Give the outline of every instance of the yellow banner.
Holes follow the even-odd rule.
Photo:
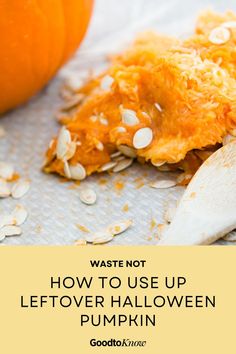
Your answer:
[[[0,247],[0,280],[1,284],[0,301],[1,331],[0,352],[8,354],[22,353],[27,354],[67,353],[72,354],[133,352],[163,354],[235,353],[235,326],[236,310],[235,301],[236,295],[235,272],[236,247],[74,247],[6,247]]]

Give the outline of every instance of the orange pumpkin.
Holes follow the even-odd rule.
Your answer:
[[[93,7],[93,0],[1,0],[0,3],[0,75],[0,113],[15,107],[25,101],[40,90],[53,76],[62,65],[74,52],[80,43],[86,31]]]

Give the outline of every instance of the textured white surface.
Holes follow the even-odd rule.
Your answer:
[[[235,1],[213,1],[208,3],[204,1],[176,0],[97,0],[90,28],[82,47],[71,61],[44,90],[43,92],[26,105],[4,116],[0,122],[7,131],[7,135],[4,139],[0,139],[0,161],[7,159],[14,164],[22,177],[29,177],[32,181],[31,191],[19,202],[26,207],[29,212],[29,218],[23,226],[23,236],[8,238],[2,244],[33,245],[63,245],[70,244],[84,235],[75,225],[81,224],[93,231],[97,231],[115,221],[131,218],[134,222],[134,226],[125,233],[116,237],[110,244],[157,244],[155,236],[157,230],[150,231],[150,223],[153,218],[158,223],[163,222],[163,214],[167,203],[173,201],[181,195],[183,189],[155,190],[147,186],[149,181],[154,180],[157,173],[154,168],[147,167],[133,166],[127,171],[127,175],[116,174],[111,177],[107,175],[96,175],[87,179],[83,184],[91,187],[97,192],[98,198],[96,205],[91,206],[83,205],[79,200],[79,189],[69,189],[70,183],[60,183],[58,177],[41,173],[40,168],[46,148],[52,136],[56,134],[59,127],[53,117],[61,103],[57,92],[64,78],[69,76],[75,79],[86,76],[88,69],[99,70],[104,66],[106,55],[118,50],[128,43],[136,33],[146,29],[156,29],[160,32],[175,35],[183,36],[192,31],[194,26],[194,21],[199,11],[211,5],[221,11],[229,8],[236,10]],[[10,198],[0,201],[0,211],[11,211],[18,202]],[[114,183],[122,181],[125,185],[124,189],[119,193],[115,190]],[[140,177],[146,184],[137,190],[136,186],[140,181],[134,181]],[[122,209],[126,202],[129,206],[129,211],[125,213]],[[100,180],[105,178],[108,182],[104,185],[99,184]]]

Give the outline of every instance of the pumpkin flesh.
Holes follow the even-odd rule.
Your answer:
[[[118,149],[121,144],[134,148],[134,135],[140,128],[151,128],[153,135],[153,139],[147,147],[136,150],[138,160],[150,162],[154,165],[168,164],[171,169],[181,168],[188,172],[194,173],[203,161],[200,154],[194,152],[204,150],[210,153],[219,147],[224,137],[236,127],[236,82],[231,72],[209,58],[203,56],[203,46],[198,52],[191,47],[195,42],[195,37],[191,40],[184,42],[148,33],[140,38],[124,53],[114,58],[111,66],[105,73],[96,78],[91,80],[76,93],[84,95],[84,99],[71,114],[61,120],[71,135],[72,140],[80,142],[74,154],[68,161],[70,165],[82,164],[86,170],[86,175],[101,171],[103,165],[111,160],[111,154]],[[55,154],[57,138],[47,152],[46,172],[55,172],[66,177],[64,165],[65,161],[58,159]],[[137,124],[130,126],[123,123],[122,114],[123,109],[133,110],[138,120]],[[112,78],[111,87],[107,90],[103,90],[102,83],[105,77]],[[208,21],[212,23],[214,18],[208,17]],[[103,145],[103,149],[98,149],[99,143]],[[105,117],[107,124],[101,123]]]

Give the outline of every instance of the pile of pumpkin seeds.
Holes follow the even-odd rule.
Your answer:
[[[113,240],[114,237],[124,232],[130,227],[132,226],[133,222],[133,221],[129,219],[127,220],[121,221],[117,223],[114,223],[108,226],[104,229],[96,232],[88,232],[86,236],[85,237],[80,239],[75,242],[75,245],[87,245],[87,243],[89,243],[95,245],[104,244],[109,242]]]
[[[30,181],[26,179],[20,179],[15,182],[13,182],[15,174],[14,166],[9,163],[4,161],[0,161],[0,199],[12,197],[13,199],[18,200],[24,196],[29,190],[30,186]],[[24,206],[20,204],[17,204],[11,213],[0,213],[0,241],[4,241],[5,237],[14,236],[18,236],[22,234],[21,226],[26,220],[28,216],[28,212]],[[4,128],[0,125],[0,138],[4,138],[6,136],[6,132]]]
[[[15,174],[14,167],[10,164],[4,161],[0,161],[0,198],[6,198],[11,197],[17,200],[21,198],[29,191],[30,187],[30,181],[26,179],[21,179],[16,182],[12,185],[13,182],[8,182],[13,179]],[[20,226],[24,223],[28,215],[27,211],[23,205],[18,204],[11,213],[7,214],[0,214],[0,241],[4,241],[5,237],[14,236],[18,236],[22,234],[22,230]]]

